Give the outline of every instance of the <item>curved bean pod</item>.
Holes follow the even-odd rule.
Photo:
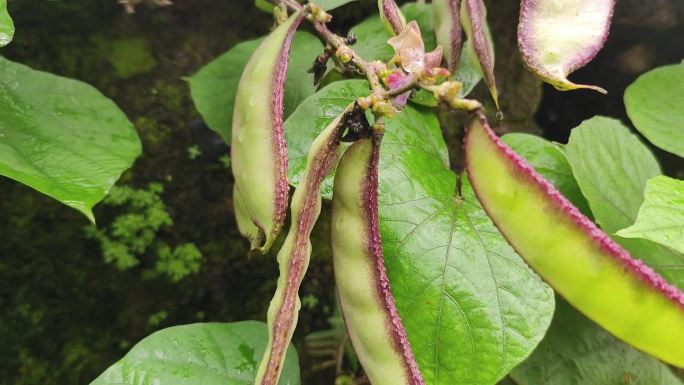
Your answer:
[[[615,0],[572,0],[559,2],[550,0],[522,0],[518,30],[518,43],[525,63],[538,77],[560,90],[567,90],[586,88],[606,93],[605,89],[592,85],[576,84],[569,81],[567,76],[593,59],[603,46],[607,38],[614,8]]]
[[[287,71],[289,52],[294,33],[302,18],[302,13],[297,13],[279,26],[266,37],[251,57],[244,70],[238,88],[235,101],[232,130],[231,160],[233,173],[235,180],[235,190],[239,193],[239,197],[233,199],[242,203],[241,207],[236,207],[236,212],[244,218],[238,218],[238,223],[244,223],[240,230],[251,242],[252,249],[264,253],[268,251],[281,229],[284,221],[288,202],[287,155],[283,129],[283,100],[285,76]],[[249,218],[254,225],[247,225],[245,218]]]
[[[486,15],[487,11],[483,0],[463,0],[460,16],[463,28],[469,40],[477,58],[485,82],[496,105],[498,111],[499,107],[498,93],[494,71],[495,58],[493,45],[486,29]]]
[[[640,261],[634,259],[564,197],[522,158],[501,141],[489,127],[483,115],[478,114],[469,121],[465,141],[466,169],[476,195],[493,221],[517,252],[558,292],[583,313],[620,339],[673,365],[684,367],[684,294]]]
[[[345,124],[344,119],[354,106],[353,103],[325,129],[321,133],[312,144],[307,159],[307,164],[304,176],[294,193],[291,204],[292,223],[285,241],[277,256],[280,272],[276,291],[269,307],[267,317],[269,332],[269,341],[259,367],[255,382],[258,385],[276,385],[281,373],[287,347],[291,339],[298,320],[298,313],[301,306],[298,291],[309,264],[311,250],[310,235],[321,209],[320,185],[335,163],[337,156],[337,150]]]
[[[443,47],[448,69],[453,75],[458,67],[460,59],[463,42],[463,32],[460,19],[461,0],[433,0],[433,14],[437,44]]]
[[[400,34],[403,29],[407,24],[404,16],[394,0],[378,0],[378,6],[380,14],[381,19],[384,24],[390,33],[394,35]]]
[[[334,184],[331,235],[335,277],[340,303],[352,343],[372,385],[421,385],[425,384],[408,342],[407,336],[395,306],[385,269],[378,223],[377,185],[378,181],[379,137],[356,141],[344,154],[337,168]]]
[[[234,185],[233,192],[233,202],[234,212],[236,219],[238,229],[241,234],[248,239],[252,239],[253,234],[259,234],[259,228],[255,225],[250,216],[245,205],[244,200],[241,195],[236,185]]]

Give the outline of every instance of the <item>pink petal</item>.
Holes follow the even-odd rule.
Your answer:
[[[392,46],[399,57],[401,66],[406,72],[411,73],[421,70],[425,67],[425,50],[419,27],[415,21],[411,21],[402,31],[399,35],[389,39],[387,43]]]

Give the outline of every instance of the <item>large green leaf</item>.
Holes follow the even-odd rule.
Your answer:
[[[559,297],[553,322],[546,336],[533,355],[510,374],[519,385],[624,385],[630,384],[655,385],[681,385],[682,381],[676,378],[666,365],[620,341],[579,313]]]
[[[0,57],[0,152],[0,173],[27,185],[80,211],[93,221],[92,207],[104,197],[123,171],[127,169],[141,152],[141,145],[133,125],[115,104],[90,85],[77,81],[38,71]]]
[[[448,154],[438,122],[433,115],[408,106],[395,117],[386,121],[379,171],[379,205],[380,227],[388,274],[398,309],[407,331],[412,348],[428,384],[494,384],[530,353],[541,339],[551,320],[554,304],[552,291],[532,272],[512,249],[491,222],[477,201],[467,181],[463,180],[462,195],[456,196],[456,177],[449,168]],[[301,124],[285,123],[290,154],[305,154],[312,140],[334,116],[340,113],[350,100],[369,92],[365,81],[340,81],[330,85],[304,102],[290,119],[302,119]],[[291,171],[301,168],[301,156],[291,158]]]
[[[259,38],[240,43],[202,68],[194,75],[188,78],[192,97],[196,107],[209,127],[219,133],[226,142],[230,144],[234,102],[237,89],[243,69],[252,54],[263,38]],[[316,88],[313,82],[313,75],[307,72],[312,65],[317,55],[323,52],[323,46],[319,39],[306,32],[297,32],[292,45],[285,86],[284,109],[285,117],[289,116],[303,99],[315,92]]]
[[[231,133],[233,110],[236,92],[242,71],[248,60],[263,38],[260,38],[239,43],[228,51],[200,69],[196,74],[188,78],[192,98],[197,109],[209,127],[220,134],[228,144],[231,140]]]
[[[573,130],[568,144],[564,150],[578,184],[589,205],[596,220],[607,233],[612,234],[634,223],[643,200],[643,196],[648,180],[661,174],[660,168],[655,158],[643,143],[617,120],[599,117],[586,121]],[[671,283],[684,290],[684,274],[680,274],[684,266],[684,255],[650,241],[642,239],[627,239],[616,236],[615,240],[632,253],[633,256],[642,260],[653,268]]]
[[[157,332],[147,337],[133,347],[129,353],[99,376],[90,385],[253,385],[259,360],[265,349],[268,339],[268,331],[265,323],[254,321],[244,321],[233,323],[217,323],[195,324],[171,327]],[[298,357],[294,347],[289,346],[279,385],[300,385]]]
[[[317,56],[323,53],[323,45],[317,37],[309,33],[299,31],[295,36],[291,50],[287,76],[285,85],[284,118],[288,117],[306,97],[313,94],[316,90],[314,83],[313,74],[308,72]]]
[[[15,29],[12,18],[10,16],[7,9],[7,0],[0,0],[0,47],[4,47],[12,41],[15,31]]]
[[[645,201],[640,209],[634,225],[619,231],[617,235],[627,238],[644,238],[673,249],[684,254],[684,181],[670,178],[666,176],[659,176],[648,180],[645,193]]]
[[[557,189],[586,215],[590,213],[588,205],[578,186],[567,160],[558,146],[538,136],[522,133],[512,133],[503,136],[501,139],[515,151],[527,160],[535,169],[539,173],[552,183]]]
[[[624,101],[628,115],[637,129],[654,144],[663,149],[684,158],[684,100],[684,63],[657,68],[641,76],[625,90]]]
[[[543,336],[550,322],[554,307],[552,290],[534,274],[508,244],[481,207],[467,180],[463,178],[460,196],[455,196],[456,179],[444,158],[446,151],[438,124],[434,118],[408,108],[388,124],[381,156],[379,180],[379,220],[388,274],[398,309],[426,382],[432,384],[494,384],[531,353]]]
[[[602,117],[596,117],[584,122],[572,131],[569,142],[565,149],[566,155],[581,189],[589,204],[598,224],[608,233],[613,233],[632,224],[641,205],[647,180],[662,173],[656,159],[646,146],[618,120]]]

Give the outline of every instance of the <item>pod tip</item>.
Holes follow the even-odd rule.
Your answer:
[[[604,95],[608,93],[604,88],[598,86],[585,84],[576,84],[569,81],[569,80],[564,79],[559,81],[551,83],[555,88],[561,91],[565,91],[579,89],[588,89],[596,91]]]

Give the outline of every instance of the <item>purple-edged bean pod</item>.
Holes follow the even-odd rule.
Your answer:
[[[615,0],[573,0],[565,1],[543,0],[522,0],[518,30],[518,44],[526,65],[540,78],[560,90],[569,90],[581,88],[587,88],[606,93],[604,89],[593,85],[575,84],[568,80],[567,76],[593,59],[603,46],[607,38],[615,4]]]
[[[277,258],[280,271],[277,288],[268,310],[267,318],[269,330],[269,341],[259,367],[255,382],[258,385],[276,385],[281,373],[286,352],[298,320],[298,313],[301,306],[298,294],[299,288],[309,264],[311,249],[310,235],[321,209],[320,187],[323,180],[333,167],[338,157],[337,151],[345,124],[345,117],[356,105],[352,104],[325,129],[313,142],[309,152],[304,176],[295,190],[291,204],[291,227]]]
[[[550,183],[534,170],[529,163],[500,140],[492,130],[483,114],[478,112],[469,120],[464,141],[466,169],[475,194],[492,220],[520,256],[558,293],[589,318],[622,340],[675,366],[684,367],[684,292],[672,285],[641,261],[635,259],[575,207]]]
[[[395,306],[385,268],[378,222],[378,204],[377,197],[380,138],[376,137],[356,141],[344,154],[337,168],[334,184],[332,219],[332,243],[335,278],[343,314],[352,343],[372,385],[418,385],[425,384],[410,347],[406,333]]]
[[[394,35],[400,34],[403,29],[406,25],[406,21],[404,16],[394,0],[378,0],[378,6],[381,19],[388,30]]]
[[[470,45],[474,51],[485,82],[496,105],[497,109],[499,109],[498,93],[494,71],[495,60],[494,47],[486,26],[486,17],[487,11],[483,0],[462,0],[461,13],[461,22],[466,35],[471,42]]]
[[[458,67],[463,46],[463,30],[461,24],[460,16],[461,0],[433,0],[433,13],[436,39],[438,44],[442,46],[444,51],[444,56],[446,59],[447,67],[452,74],[456,71]]]
[[[284,86],[288,64],[289,52],[294,34],[302,18],[302,14],[298,13],[293,15],[268,35],[256,50],[245,67],[238,87],[235,101],[232,130],[231,160],[233,173],[235,180],[235,209],[240,230],[250,241],[252,250],[263,253],[267,252],[280,232],[285,218],[288,200],[287,155],[283,129],[283,108]]]

